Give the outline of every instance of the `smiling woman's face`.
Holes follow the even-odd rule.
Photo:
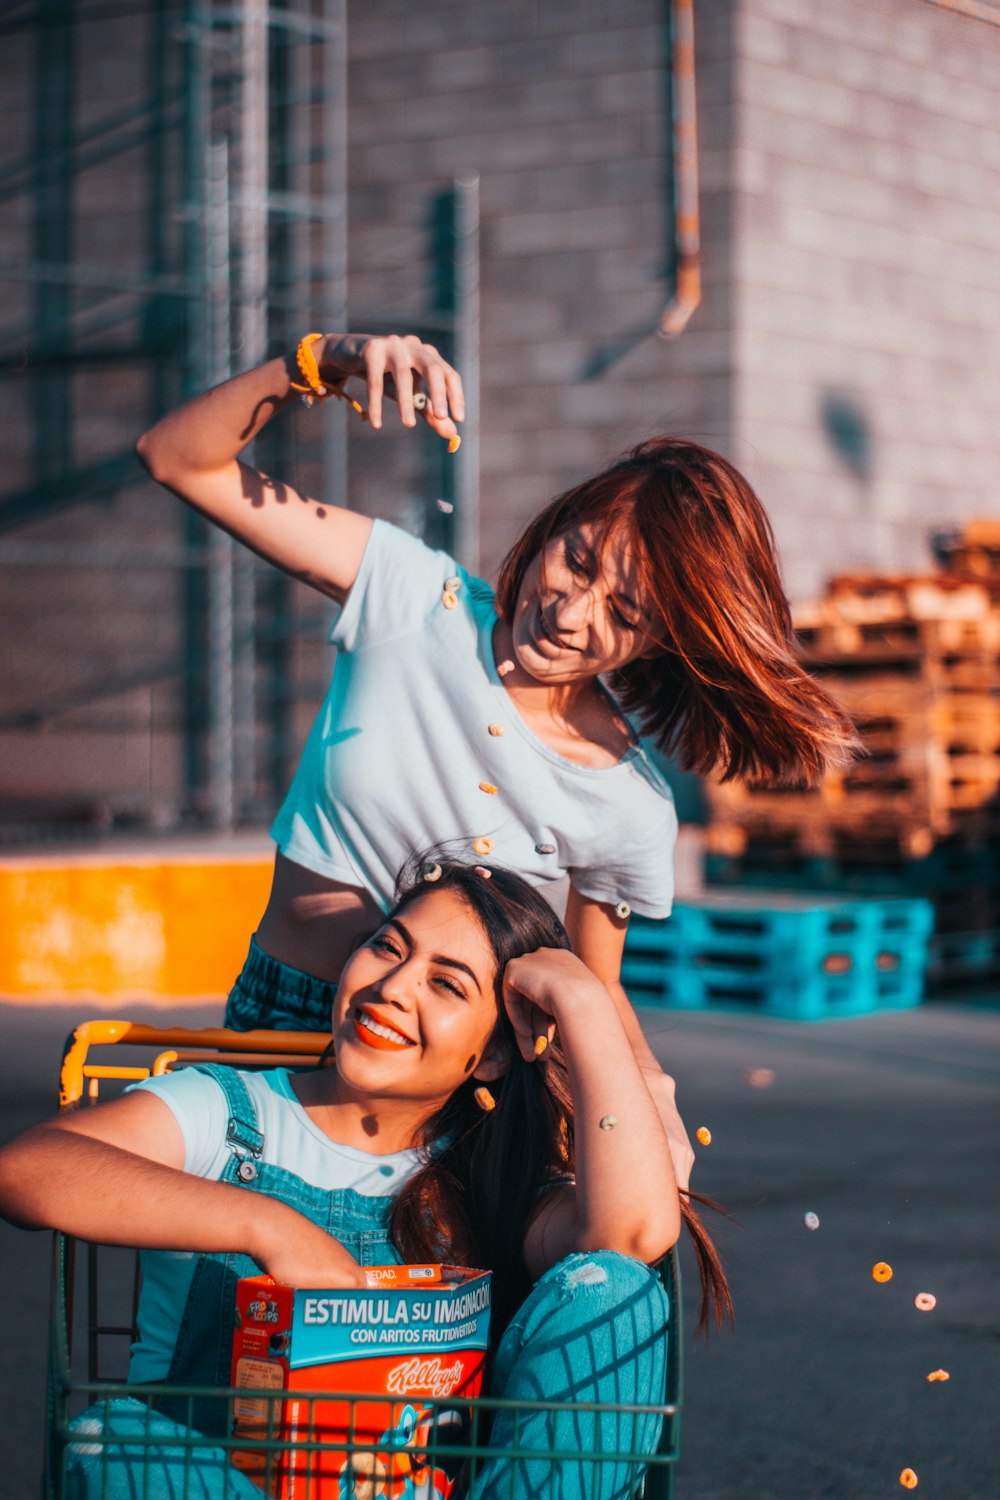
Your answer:
[[[619,670],[635,659],[658,651],[654,624],[647,612],[638,569],[629,548],[612,535],[601,548],[598,527],[585,521],[554,537],[529,565],[524,575],[511,624],[513,651],[521,668],[541,682],[568,683]]]
[[[495,993],[496,964],[490,944],[476,916],[456,892],[448,889],[419,895],[396,918],[389,919],[348,961],[340,981],[332,1019],[338,1073],[349,1087],[361,1092],[419,1101],[430,1106],[443,1102],[478,1066],[498,1020]]]

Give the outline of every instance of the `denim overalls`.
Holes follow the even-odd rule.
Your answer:
[[[171,1385],[230,1385],[236,1280],[260,1270],[248,1256],[232,1253],[200,1256],[191,1284],[164,1393],[153,1410],[137,1400],[116,1400],[93,1407],[75,1421],[65,1494],[73,1500],[261,1500],[261,1489],[229,1465],[223,1450],[199,1445],[195,1453],[176,1442],[191,1426],[211,1437],[226,1431],[229,1404],[220,1398],[192,1402],[166,1394]],[[541,1277],[506,1329],[494,1358],[488,1393],[520,1401],[658,1403],[664,1395],[668,1301],[657,1275],[642,1263],[612,1251],[569,1255]],[[489,1440],[496,1448],[579,1453],[580,1461],[562,1461],[555,1476],[548,1459],[492,1460],[479,1469],[468,1500],[626,1500],[642,1473],[636,1464],[600,1464],[598,1484],[588,1454],[655,1451],[661,1419],[612,1413],[519,1413],[503,1410],[495,1418]],[[220,1179],[282,1200],[334,1235],[361,1264],[395,1264],[400,1258],[387,1234],[393,1199],[313,1187],[289,1171],[261,1160],[264,1142],[252,1099],[238,1074],[226,1067],[204,1066],[225,1091],[230,1113],[226,1134],[230,1157]],[[102,1444],[87,1444],[87,1436],[99,1434]]]
[[[287,1204],[335,1237],[361,1265],[396,1264],[400,1258],[387,1234],[394,1199],[363,1195],[351,1189],[333,1191],[308,1184],[290,1171],[261,1159],[264,1144],[254,1103],[241,1077],[231,1067],[210,1065],[198,1069],[212,1077],[224,1091],[229,1109],[226,1140],[230,1155],[219,1181],[241,1186]],[[182,1318],[166,1386],[229,1386],[231,1376],[237,1279],[260,1274],[260,1269],[246,1254],[230,1253],[199,1256]],[[200,1431],[209,1435],[224,1434],[228,1421],[227,1402],[207,1399],[195,1404],[192,1416],[187,1398],[159,1398],[156,1409],[179,1420],[189,1420]]]

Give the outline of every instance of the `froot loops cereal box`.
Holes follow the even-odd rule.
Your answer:
[[[448,1445],[467,1440],[468,1411],[463,1403],[481,1391],[489,1333],[491,1282],[490,1273],[443,1265],[402,1265],[367,1268],[368,1289],[331,1291],[286,1287],[263,1275],[239,1280],[231,1385],[248,1395],[234,1398],[234,1465],[277,1500],[449,1500],[459,1464],[448,1463]]]

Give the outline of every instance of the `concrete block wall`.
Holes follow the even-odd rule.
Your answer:
[[[773,517],[792,597],[815,596],[832,570],[917,570],[929,565],[928,528],[1000,511],[1000,109],[1000,27],[918,0],[843,0],[819,7],[807,0],[740,0],[737,28],[734,263],[733,456],[753,477]]]
[[[144,669],[178,655],[181,617],[178,579],[168,570],[78,565],[97,546],[169,547],[181,541],[179,507],[144,484],[137,464],[133,481],[115,496],[41,515],[0,536],[0,549],[26,544],[69,554],[73,565],[6,560],[1,566],[3,683],[0,689],[0,795],[30,810],[36,800],[145,817],[152,806],[169,821],[181,803],[182,786],[178,729],[182,711],[176,684]],[[58,114],[40,81],[39,59],[64,45],[68,12],[52,5],[21,13],[5,32],[0,67],[4,105],[4,201],[0,224],[0,258],[7,268],[69,256],[87,267],[99,282],[73,288],[68,296],[89,347],[106,350],[139,344],[145,333],[115,289],[142,271],[146,251],[149,159],[140,106],[148,89],[152,54],[149,10],[118,16],[83,0],[72,24],[72,106],[76,130],[71,223],[65,246],[39,244],[39,182],[46,173],[35,152],[41,111]],[[0,464],[4,497],[36,482],[35,455],[39,445],[57,448],[67,433],[47,425],[65,385],[72,420],[69,462],[83,467],[126,451],[151,416],[147,361],[115,358],[74,367],[54,334],[47,351],[54,363],[24,372],[37,303],[62,297],[65,284],[6,274],[3,283],[4,366],[0,375]],[[132,147],[107,160],[95,149],[94,128],[118,113],[116,139],[131,138]],[[88,692],[116,679],[137,684],[84,705]]]
[[[183,713],[177,681],[157,668],[176,659],[180,650],[180,581],[172,570],[52,565],[4,566],[0,571],[3,595],[5,672],[0,704],[0,796],[31,804],[51,797],[61,804],[111,810],[144,820],[154,808],[157,820],[171,822],[182,802],[182,773],[178,732]],[[100,507],[86,506],[19,530],[15,539],[84,552],[98,542],[156,546],[176,540],[178,519],[167,506],[147,503],[155,497],[131,488]],[[113,683],[132,684],[87,703],[88,695]],[[37,723],[31,715],[39,709],[47,716]]]
[[[730,0],[702,0],[697,8],[705,234],[705,298],[689,333],[672,345],[655,336],[658,316],[671,291],[669,202],[671,166],[666,7],[660,0],[583,0],[541,4],[531,0],[440,0],[416,8],[402,0],[383,0],[375,6],[350,6],[350,292],[352,309],[388,306],[417,315],[426,305],[427,206],[453,179],[473,174],[480,178],[482,226],[482,568],[491,573],[524,524],[547,500],[646,436],[667,431],[689,433],[722,447],[729,441],[729,217],[732,48]],[[377,511],[393,504],[391,464],[374,464],[360,441],[351,456],[356,503]]]
[[[431,225],[435,200],[458,176],[479,175],[482,212],[482,568],[488,574],[542,503],[652,432],[684,433],[724,450],[749,472],[773,515],[792,597],[811,596],[831,570],[922,566],[927,526],[997,509],[1000,235],[1000,29],[924,1],[695,0],[704,300],[681,339],[665,343],[654,330],[671,289],[666,0],[349,0],[350,300],[355,323],[391,317],[402,327],[433,312]],[[11,578],[5,656],[19,663],[0,692],[0,715],[109,669],[170,649],[180,625],[178,590],[161,574],[116,583],[77,571]],[[97,707],[40,734],[3,734],[6,785],[24,788],[61,777],[169,809],[180,795],[180,707],[167,686],[125,704],[117,734]],[[443,473],[440,447],[425,434],[374,435],[356,424],[350,442],[351,503],[417,527]],[[116,271],[141,262],[143,155],[94,168],[79,182],[78,252]],[[148,54],[145,17],[84,25],[77,84],[83,120],[142,98]],[[149,487],[39,522],[21,535],[55,541],[180,540],[180,510]],[[150,394],[140,371],[123,369],[77,378],[80,456],[103,456],[145,425]],[[4,379],[0,450],[8,486],[27,483],[36,382]],[[29,147],[35,114],[28,33],[13,34],[2,63],[9,148]],[[322,641],[328,605],[300,590],[294,608],[313,612],[317,629],[292,646],[292,672],[318,694],[330,660]],[[0,250],[7,261],[31,253],[31,216],[20,199],[0,223]],[[293,733],[304,737],[314,701],[301,701]],[[295,419],[308,425],[330,419],[319,410]],[[289,475],[309,481],[307,457]]]

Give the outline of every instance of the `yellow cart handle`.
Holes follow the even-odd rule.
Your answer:
[[[309,1059],[320,1057],[330,1043],[329,1033],[273,1030],[234,1031],[223,1028],[161,1028],[125,1020],[96,1019],[81,1023],[66,1041],[61,1069],[59,1105],[61,1109],[73,1107],[83,1099],[85,1078],[94,1076],[139,1078],[164,1071],[176,1060],[176,1048],[192,1048],[237,1056],[248,1054]],[[88,1067],[87,1060],[91,1046],[122,1044],[157,1047],[165,1055],[157,1058],[150,1068]]]

